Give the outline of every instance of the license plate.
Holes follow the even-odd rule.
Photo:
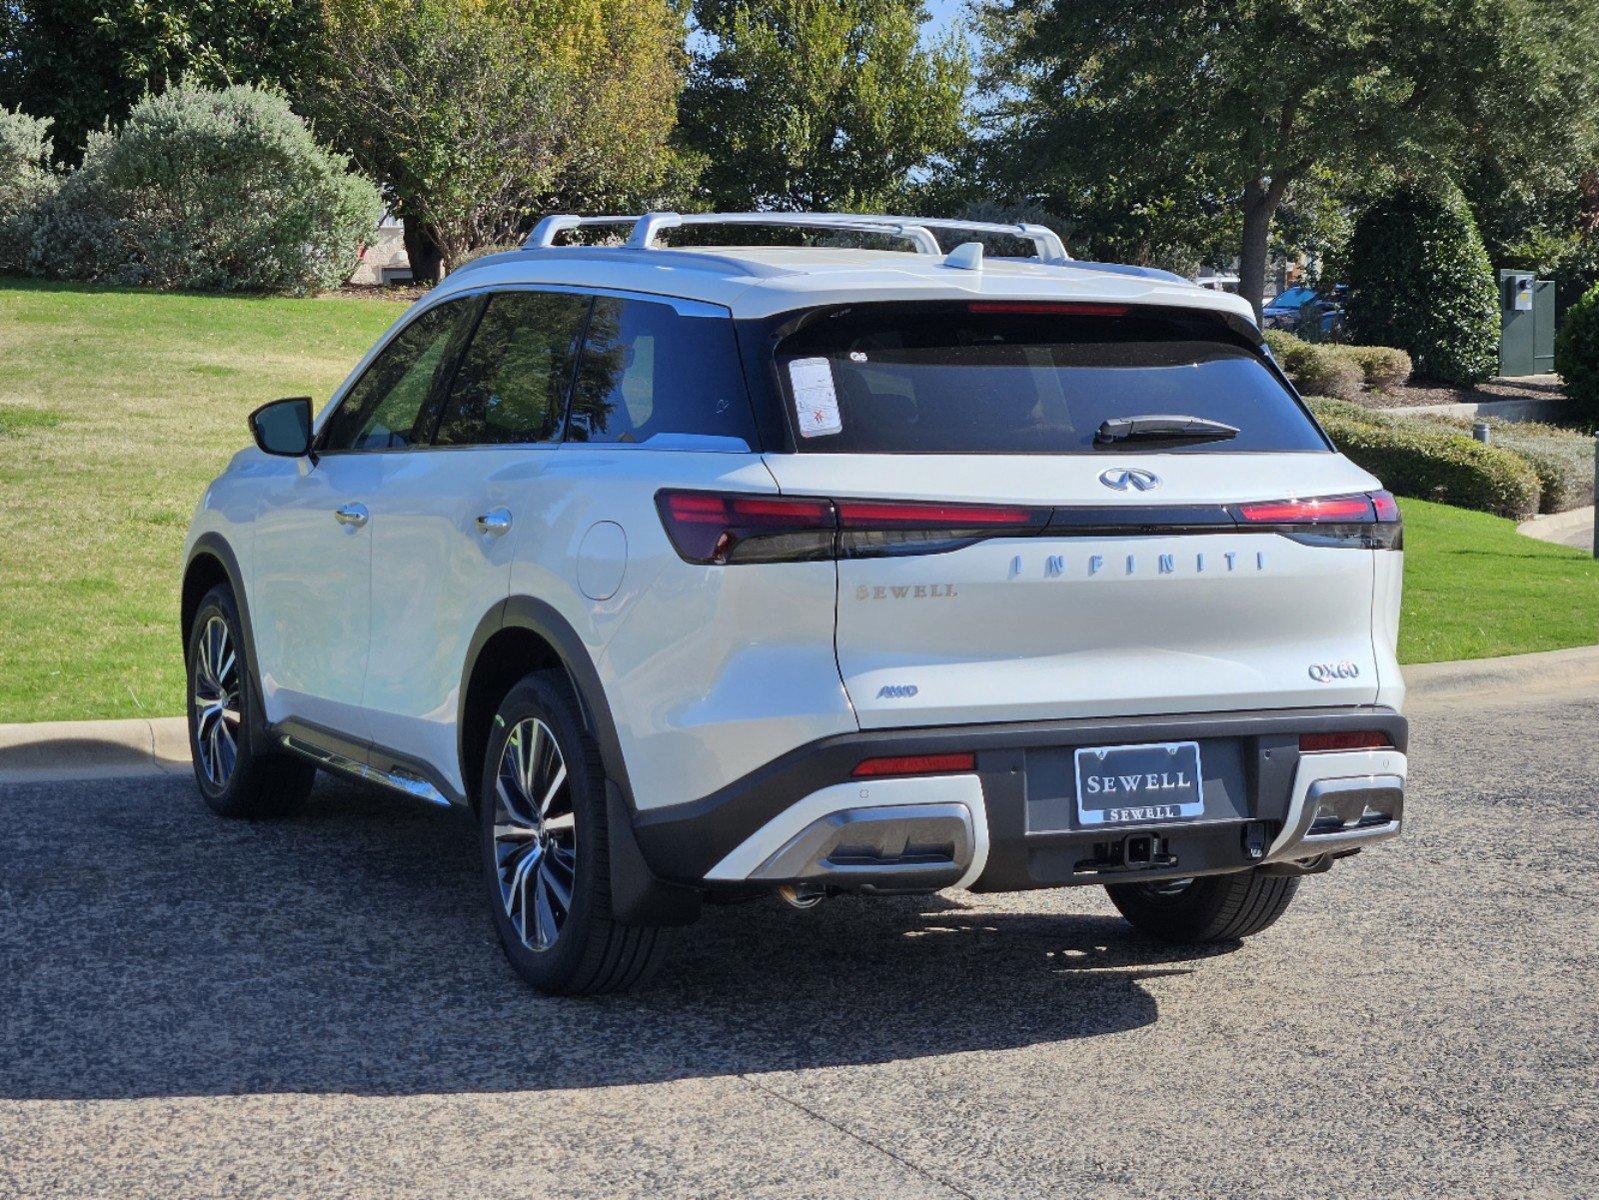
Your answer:
[[[1079,824],[1083,827],[1137,825],[1203,817],[1204,809],[1199,747],[1196,741],[1079,749],[1075,751],[1076,805]]]

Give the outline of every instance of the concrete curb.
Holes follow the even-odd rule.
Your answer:
[[[22,783],[186,773],[191,769],[186,720],[182,717],[145,719],[44,722],[0,725],[0,783]]]
[[[146,719],[32,723],[0,725],[0,784],[55,782],[189,773],[190,761],[186,720],[180,717]],[[1599,649],[1598,645],[1524,655],[1412,665],[1403,669],[1410,702],[1448,701],[1512,687],[1526,693],[1587,688],[1599,693]]]
[[[1511,687],[1531,692],[1589,687],[1599,692],[1599,645],[1504,657],[1419,664],[1403,667],[1403,673],[1407,686],[1407,700],[1447,699]]]

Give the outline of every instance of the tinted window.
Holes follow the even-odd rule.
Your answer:
[[[424,313],[397,335],[367,368],[324,427],[320,445],[324,451],[392,449],[406,447],[425,441],[433,410],[426,405],[429,395],[441,386],[478,302],[475,298],[448,302]]]
[[[590,302],[589,297],[572,293],[517,292],[496,293],[490,300],[455,377],[434,440],[438,445],[529,443],[549,440],[557,434],[570,385],[575,351]]]
[[[737,352],[732,320],[726,315],[685,315],[669,304],[599,296],[595,302],[573,398],[568,439],[579,441],[671,446],[679,438],[737,439],[747,448],[755,443],[751,411]]]
[[[778,370],[801,451],[896,453],[1124,453],[1137,448],[1177,452],[1322,451],[1328,448],[1306,413],[1254,352],[1226,327],[1210,317],[1150,309],[1103,316],[1027,310],[1013,305],[922,304],[853,308],[818,315],[778,345]],[[1155,414],[1199,417],[1233,426],[1240,432],[1228,440],[1119,442],[1096,448],[1095,435],[1106,420]]]

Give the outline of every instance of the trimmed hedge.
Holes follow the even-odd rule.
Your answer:
[[[1508,449],[1483,444],[1412,419],[1376,414],[1350,403],[1319,399],[1311,401],[1312,410],[1341,452],[1382,481],[1392,492],[1522,520],[1538,511],[1541,490],[1537,474],[1525,459]]]
[[[1337,351],[1356,365],[1361,371],[1367,389],[1384,392],[1406,385],[1412,373],[1412,360],[1405,351],[1389,346],[1342,345],[1335,347]]]
[[[1351,400],[1360,394],[1362,383],[1368,389],[1384,391],[1407,383],[1411,372],[1411,359],[1404,351],[1384,346],[1360,346],[1332,343],[1309,343],[1286,330],[1264,330],[1265,339],[1284,370],[1303,393]]]
[[[1557,335],[1555,347],[1555,369],[1562,379],[1567,395],[1576,411],[1574,415],[1590,429],[1599,428],[1599,285],[1596,285],[1571,306]]]
[[[1500,319],[1498,294],[1487,253],[1469,208],[1457,191],[1407,186],[1371,206],[1357,221],[1348,250],[1348,278],[1351,290],[1347,311],[1347,329],[1357,342],[1400,347],[1410,353],[1418,376],[1469,386],[1496,373]]]
[[[1541,488],[1540,511],[1546,513],[1563,512],[1593,503],[1595,491],[1594,443],[1592,438],[1567,428],[1538,422],[1509,421],[1497,417],[1471,418],[1422,413],[1414,418],[1453,433],[1468,434],[1476,421],[1485,421],[1492,430],[1493,444],[1518,454],[1530,464],[1538,476]]]

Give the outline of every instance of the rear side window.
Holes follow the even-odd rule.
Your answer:
[[[666,303],[601,296],[595,300],[575,386],[567,435],[571,441],[726,449],[749,448],[755,441],[750,404],[739,360],[731,316],[711,309],[704,316]]]
[[[589,307],[589,297],[575,294],[514,291],[492,295],[452,382],[434,441],[439,446],[533,443],[556,437],[571,382],[577,345]]]
[[[1309,416],[1248,345],[1226,326],[1204,314],[1105,305],[1099,313],[1068,305],[980,302],[862,306],[813,314],[776,347],[777,369],[799,450],[838,453],[1046,454],[1160,452],[1327,451],[1328,447]],[[1230,438],[1143,440],[1095,443],[1105,421],[1152,415],[1180,415],[1230,425],[1239,431]]]

